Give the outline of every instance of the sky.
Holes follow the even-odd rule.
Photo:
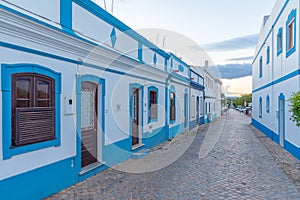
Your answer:
[[[187,0],[183,1],[175,0],[114,0],[113,12],[111,8],[113,0],[105,0],[107,11],[111,13],[127,25],[141,34],[161,48],[174,52],[190,64],[203,67],[205,59],[209,60],[211,69],[218,70],[219,74],[224,86],[225,92],[228,96],[238,96],[241,94],[251,93],[252,89],[252,80],[251,76],[252,70],[251,65],[263,18],[263,16],[270,14],[276,0]],[[93,0],[99,5],[104,8],[104,0]]]

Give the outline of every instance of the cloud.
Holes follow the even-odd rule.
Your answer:
[[[246,63],[244,64],[234,64],[218,65],[211,67],[214,70],[218,71],[222,79],[234,79],[249,76],[253,75],[252,74],[252,66],[250,63]]]
[[[255,48],[256,46],[259,35],[257,34],[252,34],[254,35],[249,35],[241,37],[231,39],[219,42],[207,44],[203,45],[203,48],[208,51],[228,51],[244,49],[251,48]]]
[[[245,57],[239,57],[235,58],[227,59],[227,61],[252,61],[253,60],[253,56],[249,56]]]

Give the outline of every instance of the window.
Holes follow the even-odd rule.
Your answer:
[[[269,113],[270,113],[270,99],[269,95],[267,95],[266,100],[266,112]]]
[[[291,50],[294,46],[294,20],[292,20],[288,26],[288,49],[286,50]]]
[[[55,83],[54,79],[42,75],[32,74],[16,74],[12,76],[12,93],[13,97],[12,102],[12,147],[16,147],[55,139],[55,114],[54,87]]]
[[[196,118],[196,99],[195,95],[192,95],[191,102],[191,115],[192,117],[191,116],[192,119]]]
[[[2,82],[1,87],[3,95],[3,109],[2,122],[3,120],[3,133],[2,138],[3,158],[4,160],[9,159],[13,156],[42,149],[50,147],[55,147],[60,146],[60,113],[61,78],[61,74],[43,66],[32,64],[1,64],[1,78]]]
[[[262,76],[262,72],[263,68],[262,64],[263,66],[263,61],[262,57],[260,57],[259,64],[259,78],[263,77]]]
[[[267,49],[267,56],[266,54],[267,59],[267,63],[265,64],[269,64],[270,62],[270,46],[268,46]]]
[[[148,88],[149,102],[149,116],[148,114],[149,119],[148,122],[150,123],[156,121],[157,121],[158,117],[158,90],[157,88],[152,86]]]
[[[175,94],[176,93],[172,92],[170,94],[170,121],[175,121],[176,119],[176,107]]]
[[[286,46],[287,48],[286,57],[288,57],[295,52],[296,49],[295,45],[296,47],[296,10],[293,10],[288,17],[288,19],[286,23],[286,32],[287,42]]]
[[[262,118],[262,99],[260,96],[259,101],[259,117]]]
[[[282,52],[283,41],[282,38],[283,38],[282,35],[282,29],[281,27],[278,31],[277,38],[277,56],[279,56]]]

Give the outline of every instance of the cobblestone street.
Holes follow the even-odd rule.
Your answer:
[[[197,133],[193,134],[182,135],[175,139],[171,143],[175,141],[174,145],[167,145],[155,150],[148,156],[137,161],[130,160],[117,167],[119,169],[133,162],[144,162],[150,163],[152,159],[156,161],[151,164],[153,165],[160,160],[155,159],[156,155],[162,155],[161,152],[176,152],[176,145],[191,144],[182,156],[174,162],[163,168],[147,173],[130,173],[114,169],[107,170],[50,198],[54,200],[67,199],[141,199],[256,199],[300,199],[300,193],[297,184],[287,175],[286,171],[270,151],[273,147],[267,148],[257,136],[250,125],[251,118],[231,109],[230,113],[227,117],[222,117],[213,124],[217,124],[221,132],[213,137],[216,142],[208,142],[213,140],[205,137],[211,133],[209,125],[200,127]],[[204,140],[212,145],[201,149]],[[277,151],[285,151],[272,143]],[[294,164],[300,166],[297,160]],[[299,174],[299,169],[293,174]],[[218,130],[215,126],[213,133]],[[275,153],[278,155],[284,155],[280,153]]]

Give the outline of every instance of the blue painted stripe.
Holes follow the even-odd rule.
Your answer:
[[[184,124],[181,124],[177,125],[169,129],[169,139],[173,138],[180,134],[184,132]]]
[[[25,200],[43,199],[72,185],[77,183],[77,173],[75,169],[71,166],[72,158],[67,159],[63,160],[56,163],[50,164],[46,166],[6,179],[0,181],[0,193],[1,199],[18,200],[20,199]]]
[[[146,149],[152,148],[158,145],[163,143],[164,142],[168,139],[168,131],[166,131],[168,128],[168,126],[164,126],[154,130],[150,133],[149,132],[143,133],[143,140],[142,138],[143,144],[145,144],[144,148],[148,148]]]
[[[286,0],[286,1],[278,15],[271,28],[266,37],[259,50],[255,56],[252,64],[254,64],[254,63],[259,55],[261,51],[263,48],[263,47],[271,34],[275,26],[279,20],[279,19],[281,16],[283,12],[287,6],[287,5],[289,2],[289,0]]]
[[[97,40],[92,41],[84,38],[74,33],[73,31],[62,24],[62,29],[35,18],[5,6],[0,4],[0,9],[2,9],[17,15],[26,19],[30,20],[47,27],[57,31],[63,33],[80,40],[82,41],[101,48],[103,49],[117,54],[121,56],[119,57],[123,57],[148,66],[153,67],[153,66],[148,65],[143,62],[126,55],[113,50],[104,46],[99,46],[100,42],[96,41]],[[166,54],[166,59],[169,59],[169,54]],[[68,22],[63,22],[66,23]],[[159,70],[162,71],[164,70]]]
[[[39,24],[47,27],[57,31],[71,36],[76,38],[80,40],[96,46],[98,45],[96,43],[81,37],[75,34],[72,30],[68,30],[68,28],[66,27],[62,29],[61,29],[57,27],[40,20],[25,14],[0,4],[0,9],[6,10],[7,11],[24,18],[37,23]],[[106,49],[111,51],[113,51],[109,49],[107,47]],[[103,48],[105,48],[104,46]]]
[[[190,65],[185,62],[172,53],[169,54],[177,61],[183,64],[185,68],[186,67],[189,71],[190,68]]]
[[[201,91],[204,91],[205,87],[202,85],[201,85],[198,83],[191,81],[190,84],[191,87],[195,89],[197,89]]]
[[[252,122],[253,126],[259,130],[264,134],[270,138],[271,139],[278,144],[279,144],[279,135],[277,134],[273,131],[268,128],[258,121],[253,118],[252,117]],[[300,148],[297,147],[288,141],[284,139],[284,148],[288,151],[295,157],[300,160]]]
[[[67,31],[72,31],[72,0],[60,0],[60,24],[61,24],[63,29],[65,28],[69,30]]]
[[[189,84],[190,83],[190,79],[183,76],[179,74],[172,72],[171,75],[172,77],[187,83]]]
[[[197,72],[192,69],[189,70],[194,73],[195,73],[195,74],[203,79],[204,79],[202,75],[198,74],[198,72]]]
[[[104,10],[95,3],[90,0],[74,0],[72,1],[101,19],[107,22],[118,29],[134,39],[141,42],[146,46],[157,53],[166,58],[170,57],[171,56],[156,46],[145,38],[116,18],[115,17]]]
[[[6,47],[12,49],[18,50],[21,51],[38,55],[42,56],[59,60],[75,64],[81,64],[83,63],[75,60],[74,60],[52,54],[36,50],[17,45],[4,42],[0,41],[0,46]]]
[[[81,65],[98,69],[103,70],[106,72],[114,73],[116,74],[123,75],[139,79],[151,81],[156,83],[165,84],[164,82],[155,80],[140,76],[132,74],[119,71],[107,68],[106,68],[91,64],[82,62],[75,60],[52,54],[24,47],[13,44],[8,43],[0,41],[0,46],[6,47],[8,48],[17,50],[38,55],[63,61],[75,64]],[[164,72],[161,70],[160,70],[160,71]]]
[[[296,76],[300,75],[300,69],[297,70],[280,78],[275,80],[276,81],[272,81],[272,82],[267,84],[263,86],[258,88],[258,89],[253,90],[253,93],[255,93],[259,91],[269,87],[273,85],[275,85],[279,83],[283,82],[292,78]]]

